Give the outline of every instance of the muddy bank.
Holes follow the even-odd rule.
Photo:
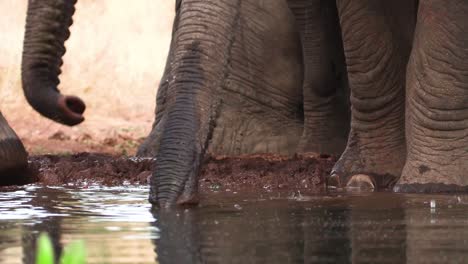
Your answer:
[[[314,192],[321,191],[325,186],[325,176],[329,174],[336,158],[326,155],[308,154],[306,155],[300,155],[290,158],[273,155],[254,155],[238,157],[218,157],[210,158],[206,163],[203,169],[200,179],[200,187],[201,191],[214,190],[251,191],[301,190]]]
[[[307,154],[289,158],[273,155],[255,155],[235,157],[212,157],[207,159],[200,178],[200,192],[225,191],[253,191],[300,190],[313,192],[320,191],[324,186],[324,177],[329,173],[336,158],[325,155]],[[153,160],[94,153],[81,153],[70,155],[39,155],[30,157],[30,170],[29,181],[49,185],[73,185],[84,186],[92,184],[97,184],[109,186],[128,184],[147,184],[151,171]]]

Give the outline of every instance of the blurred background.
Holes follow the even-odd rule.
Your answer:
[[[85,122],[73,128],[54,123],[35,113],[27,103],[22,93],[20,69],[23,37],[27,5],[27,0],[0,0],[0,9],[3,13],[0,17],[0,109],[6,118],[25,144],[31,154],[54,153],[66,153],[84,151],[98,151],[119,154],[133,154],[137,145],[150,130],[154,116],[155,96],[164,67],[169,45],[175,4],[173,0],[138,0],[131,3],[127,0],[78,0],[70,37],[65,44],[67,49],[64,60],[59,88],[62,93],[81,97],[86,102]]]

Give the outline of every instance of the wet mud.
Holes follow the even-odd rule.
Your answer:
[[[264,191],[268,192],[278,190],[302,190],[312,192],[318,192],[324,189],[325,177],[330,171],[336,159],[331,156],[310,153],[288,157],[273,155],[253,155],[234,157],[210,157],[206,159],[201,173],[199,182],[201,192],[224,191]],[[29,181],[46,185],[88,185],[95,184],[109,186],[132,184],[147,184],[154,161],[153,159],[117,156],[108,154],[92,153],[81,153],[69,155],[41,155],[29,157],[30,165]]]

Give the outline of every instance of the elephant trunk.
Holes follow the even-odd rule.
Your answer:
[[[223,0],[216,3],[220,5],[213,5],[210,1],[192,0],[185,0],[177,12],[170,60],[170,69],[167,76],[167,90],[165,94],[165,104],[161,127],[161,135],[158,150],[156,154],[155,168],[151,181],[150,202],[166,208],[174,204],[188,204],[197,202],[198,175],[215,126],[218,110],[221,104],[219,95],[229,72],[231,55],[235,40],[235,28],[238,27],[241,1]]]
[[[213,128],[216,117],[216,87],[211,85],[204,70],[198,64],[200,60],[201,49],[195,43],[190,52],[181,58],[182,63],[173,70],[174,80],[170,86],[166,96],[173,101],[168,103],[163,124],[159,148],[156,157],[156,165],[151,184],[151,191],[150,202],[164,205],[196,203],[196,198],[199,171]]]
[[[65,96],[61,94],[57,87],[60,82],[58,77],[61,73],[62,57],[65,53],[64,41],[70,36],[69,28],[72,23],[72,16],[75,10],[74,6],[77,0],[29,0],[28,5],[22,62],[22,80],[24,93],[29,104],[37,111],[44,116],[61,123],[72,126],[80,123],[84,120],[83,113],[85,109],[85,104],[81,99],[75,96]]]

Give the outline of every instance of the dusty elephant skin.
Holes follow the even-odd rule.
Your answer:
[[[467,31],[468,21],[465,15],[468,10],[468,3],[461,1],[442,2],[429,0],[421,1],[353,1],[339,0],[338,7],[351,91],[352,114],[351,131],[347,148],[335,166],[329,182],[335,186],[363,187],[378,188],[382,184],[397,183],[395,190],[405,192],[447,192],[468,190],[468,79],[466,74],[467,64]]]
[[[441,9],[434,1],[356,1],[338,0],[336,6],[344,53],[350,90],[351,112],[351,127],[346,148],[334,168],[328,180],[329,186],[363,189],[381,189],[397,184],[395,191],[458,191],[466,189],[467,183],[467,111],[468,99],[464,73],[464,31],[458,27],[467,21],[460,16],[468,5],[458,0]],[[317,20],[300,19],[314,10],[314,1],[291,1],[291,10],[295,14],[302,46],[304,79],[302,92],[305,126],[307,126],[308,99],[327,94],[326,86],[319,85],[308,94],[308,83],[326,83],[328,70],[323,74],[307,74],[314,71],[314,60],[309,60],[307,52],[313,50],[306,42],[312,37],[306,34],[317,28]],[[216,143],[222,142],[222,147],[240,138],[231,136],[232,140],[215,141],[217,128],[222,127],[224,99],[221,94],[226,86],[222,83],[214,92],[209,93],[216,102],[196,106],[196,111],[205,110],[210,107],[219,106],[208,119],[213,123],[196,120],[195,124],[205,124],[204,137],[194,142],[202,151],[195,154],[203,154],[206,150],[204,146],[216,150]],[[164,130],[164,120],[168,115],[163,113],[168,104],[158,110],[152,136],[156,138],[152,149],[163,157],[161,147],[168,130]],[[172,184],[174,192],[158,201],[158,191],[153,189],[152,203],[174,203],[185,190],[181,182],[166,180],[164,184]],[[201,155],[193,155],[192,162],[186,163],[185,177],[172,178],[192,181],[198,174]],[[307,146],[307,135],[312,131],[320,130],[323,126],[303,128],[302,138],[297,146]],[[152,185],[157,188],[163,185],[164,174],[155,173]],[[161,93],[158,99],[165,101],[174,99],[178,96]],[[249,120],[237,111],[236,116],[242,120],[241,125],[249,124]],[[329,51],[321,46],[322,54],[336,54],[337,48]],[[328,30],[318,30],[314,36],[320,41],[320,33]],[[239,19],[248,19],[248,14],[239,13]],[[240,141],[253,145],[247,136]],[[174,36],[173,46],[180,41]],[[327,61],[340,61],[332,56]],[[311,117],[320,112],[309,111]],[[221,130],[226,134],[237,130]],[[213,132],[211,141],[205,136]],[[183,5],[191,1],[182,1],[181,8],[185,10]],[[236,55],[228,50],[222,54]],[[287,129],[290,135],[295,135],[291,129]],[[260,151],[275,152],[269,148]],[[262,142],[255,137],[253,143]],[[334,19],[323,19],[329,23]],[[171,159],[177,161],[175,153]],[[279,106],[273,105],[274,109],[279,110]],[[194,6],[186,5],[187,10]],[[334,70],[339,69],[336,62]],[[323,11],[325,6],[318,5]],[[196,189],[190,189],[191,195]],[[170,57],[168,61],[175,61]]]
[[[275,35],[271,33],[274,19],[283,20],[288,13],[275,16],[267,9],[259,7],[255,1],[201,1],[182,1],[176,14],[172,43],[165,76],[167,83],[158,93],[158,99],[163,98],[163,102],[157,101],[157,123],[154,127],[161,130],[159,145],[151,148],[157,149],[156,156],[157,160],[153,179],[150,201],[163,205],[193,203],[196,199],[198,176],[202,160],[209,149],[217,154],[231,155],[257,151],[270,152],[291,153],[302,130],[301,118],[301,92],[299,84],[301,69],[299,47],[299,42],[294,40],[294,32],[287,26],[277,24],[281,34]],[[270,45],[270,50],[265,50],[264,40],[277,45]],[[281,5],[281,1],[276,1],[270,8]],[[269,96],[267,91],[275,91],[275,96]],[[277,124],[282,124],[281,130]]]
[[[404,123],[405,117],[405,71],[411,48],[413,31],[416,19],[416,5],[414,1],[401,0],[391,1],[353,1],[339,0],[337,4],[341,27],[349,81],[351,92],[350,99],[352,106],[351,128],[346,149],[335,166],[329,181],[330,185],[338,187],[352,187],[364,189],[382,188],[394,184],[400,175],[406,156]]]
[[[349,123],[347,109],[338,75],[343,74],[344,58],[335,54],[342,51],[338,31],[333,29],[338,27],[335,6],[316,2],[312,5],[305,1],[291,1],[291,10],[284,0],[269,1],[267,6],[263,1],[208,1],[186,0],[179,3],[175,19],[171,47],[162,83],[158,91],[156,117],[152,132],[139,151],[139,156],[156,156],[156,167],[152,178],[150,202],[161,205],[196,203],[197,185],[203,157],[208,153],[212,155],[238,155],[254,153],[272,153],[290,155],[299,150],[319,152],[328,147],[330,152],[340,154],[344,147]],[[308,12],[316,15],[313,26],[297,23],[306,17]],[[300,12],[302,6],[307,12]]]
[[[452,1],[448,4],[436,1],[428,0],[420,2],[414,45],[407,73],[406,128],[408,155],[401,177],[395,189],[401,191],[421,191],[456,190],[463,186],[468,186],[468,72],[468,20],[466,16],[468,5],[467,1]]]

